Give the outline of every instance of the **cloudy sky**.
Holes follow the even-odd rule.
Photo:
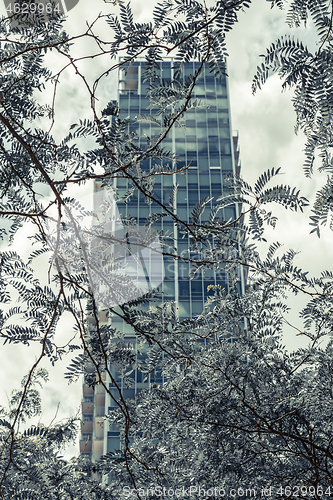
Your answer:
[[[305,178],[302,172],[304,137],[294,135],[295,117],[291,102],[292,92],[281,93],[281,83],[278,77],[271,77],[261,91],[254,97],[251,93],[251,80],[260,61],[259,54],[282,34],[296,34],[313,49],[315,41],[314,32],[311,26],[307,29],[290,30],[285,23],[285,12],[277,9],[270,10],[270,4],[264,0],[256,0],[248,12],[239,14],[239,22],[226,39],[229,54],[228,67],[233,130],[239,130],[243,178],[252,184],[262,172],[273,167],[281,167],[282,175],[279,182],[300,188],[301,194],[313,201],[315,192],[325,180],[323,175],[315,174],[311,180]],[[333,237],[329,230],[323,230],[321,239],[309,234],[308,213],[297,214],[274,207],[274,211],[279,218],[277,228],[266,231],[269,242],[278,241],[284,244],[284,249],[293,248],[300,252],[295,264],[314,275],[325,269],[330,269],[330,251],[333,241]],[[66,133],[69,126],[80,118],[92,118],[89,103],[89,95],[78,75],[68,70],[61,75],[56,107],[56,123],[53,136],[59,141]],[[80,382],[69,387],[62,377],[69,360],[65,359],[53,368],[46,362],[42,365],[49,369],[50,381],[43,391],[43,411],[42,422],[47,424],[51,422],[59,402],[58,419],[75,414],[79,408],[81,396]],[[3,382],[0,392],[0,404],[5,405],[7,396],[13,388],[18,387],[21,379],[28,371],[38,353],[38,347],[7,346],[2,347],[3,352],[0,376]],[[100,12],[105,13],[116,12],[117,8],[100,0],[80,0],[79,4],[69,13],[66,28],[70,35],[81,34],[86,28],[86,21],[92,22]],[[286,326],[284,340],[290,350],[302,344],[296,332],[303,327],[297,313],[305,299],[291,300],[292,311],[288,319],[297,329]],[[87,75],[90,83],[110,66],[110,59],[106,57],[83,61],[78,68]],[[116,98],[116,72],[102,81],[97,92],[99,111],[111,99]],[[143,7],[143,1],[133,0],[132,5],[137,21],[151,20],[151,7]],[[95,52],[96,48],[90,40],[74,45],[73,52],[77,56]],[[71,334],[71,320],[64,316],[59,329],[58,342],[65,341]],[[103,20],[99,20],[93,30],[105,40],[111,40],[112,34]],[[21,230],[14,244],[14,249],[22,249],[22,242],[26,243],[31,228],[27,227]],[[53,52],[47,63],[55,73],[63,66],[61,61]],[[50,89],[41,96],[42,102],[50,102]],[[77,448],[72,446],[67,455],[77,454]],[[81,192],[80,197],[90,195],[88,187]],[[265,251],[268,245],[261,245],[261,251]],[[5,12],[3,5],[0,14]]]

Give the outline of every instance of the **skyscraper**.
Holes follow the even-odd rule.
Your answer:
[[[224,193],[229,189],[225,182],[226,176],[239,173],[240,169],[238,142],[238,135],[232,134],[227,80],[224,76],[221,83],[211,75],[206,64],[197,81],[194,97],[205,102],[204,106],[190,109],[186,114],[184,127],[174,127],[163,142],[162,146],[178,155],[177,169],[187,168],[178,174],[155,176],[154,196],[164,204],[168,205],[170,189],[173,184],[178,184],[177,195],[174,208],[180,219],[184,221],[190,221],[193,208],[200,199],[207,199],[207,210],[201,215],[201,221],[207,220],[210,206]],[[217,274],[211,269],[203,275],[199,273],[192,281],[188,279],[189,263],[165,258],[164,263],[165,276],[161,287],[168,300],[174,300],[178,308],[179,318],[192,317],[202,312],[204,303],[211,290],[210,285],[220,285],[228,289],[228,276],[222,271]],[[104,453],[121,448],[118,428],[103,423],[103,417],[116,404],[100,385],[94,390],[83,384],[82,417],[80,451],[96,460]],[[135,134],[140,145],[147,144],[147,137],[152,138],[157,135],[160,129],[157,124],[141,121],[135,121],[135,117],[142,113],[149,114],[155,112],[148,109],[149,103],[145,95],[148,84],[143,81],[144,61],[136,61],[128,68],[119,71],[118,101],[122,117],[129,116],[132,120],[128,130]],[[127,204],[118,202],[119,212],[125,216],[131,216],[142,226],[149,214],[161,212],[159,204],[148,205],[136,192]],[[154,229],[170,234],[177,243],[177,249],[179,254],[189,248],[190,242],[187,235],[184,239],[169,216],[154,224]],[[125,387],[121,375],[111,365],[111,373],[121,389],[124,398],[129,398],[148,385],[143,380],[143,375],[138,369],[132,374],[133,384],[131,388]],[[136,339],[132,328],[117,317],[109,319],[119,331],[125,332],[127,342],[131,342],[136,350]],[[161,63],[160,79],[169,80],[173,77],[172,60],[166,60]],[[235,218],[239,216],[240,206],[231,206],[224,209],[223,219]],[[190,62],[185,67],[184,78],[194,75],[202,63]],[[118,177],[116,186],[121,195],[128,190],[128,179]],[[145,160],[140,167],[147,172],[157,160]],[[117,400],[118,389],[105,377],[111,392]],[[244,290],[244,276],[239,273],[238,289],[241,294]],[[161,374],[156,374],[155,382],[163,382]],[[102,189],[98,181],[95,185],[95,191]],[[106,315],[101,313],[101,321],[107,321]]]

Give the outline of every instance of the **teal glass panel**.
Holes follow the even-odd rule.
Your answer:
[[[200,155],[199,160],[199,170],[202,171],[207,171],[209,167],[208,158],[202,157]]]
[[[219,97],[217,100],[217,104],[220,110],[221,109],[228,109],[228,100],[225,98]]]
[[[216,140],[214,141],[210,138],[209,146],[209,150],[211,154],[214,153],[218,153],[219,151],[219,144],[216,137]],[[227,154],[226,152],[225,154]]]
[[[192,313],[193,315],[200,314],[202,312],[203,308],[203,304],[202,300],[200,301],[192,301]]]
[[[177,194],[177,203],[178,203],[182,204],[187,203],[187,191],[185,187],[185,189],[179,188]]]
[[[229,127],[221,127],[220,125],[219,134],[220,138],[226,139],[230,139],[230,132]]]
[[[123,389],[123,395],[124,399],[130,399],[134,397],[135,395],[135,389]]]
[[[195,280],[194,278],[191,282],[191,291],[192,297],[195,296],[202,296],[202,283],[201,279],[199,280]]]
[[[163,178],[163,187],[171,187],[173,184],[173,176],[171,175],[164,175]],[[168,191],[169,193],[169,190]]]
[[[163,284],[163,292],[170,297],[175,295],[175,282],[173,281],[164,281]]]
[[[188,184],[187,183],[186,173],[182,173],[184,174],[177,174],[177,182],[180,187],[184,187]],[[182,167],[181,166],[177,166],[178,169]]]
[[[178,263],[178,275],[180,280],[185,279],[183,280],[188,280],[189,268],[189,264],[181,261],[181,259]],[[188,257],[189,255],[187,252],[186,256]]]
[[[150,211],[148,206],[147,205],[145,206],[141,206],[140,204],[139,214],[141,219],[142,218],[147,218],[149,215]]]
[[[209,173],[208,170],[203,172],[200,171],[199,175],[200,181],[200,187],[204,188],[208,188],[210,185]]]
[[[139,103],[140,101],[139,96],[136,96],[132,94],[130,96],[130,102],[129,100],[131,108],[136,107],[138,108],[139,107]]]
[[[120,439],[115,437],[108,437],[107,440],[107,451],[113,451],[120,448]]]
[[[173,260],[169,260],[165,261],[165,274],[166,278],[172,278],[172,280],[175,276],[176,267],[177,263]]]
[[[128,211],[127,209],[128,215],[129,215],[134,218],[137,218],[138,216],[138,208],[136,208],[138,207],[128,206]]]
[[[199,155],[208,155],[208,147],[207,140],[198,140],[197,148],[198,150]]]
[[[216,189],[219,188],[220,190],[221,182],[221,173],[218,169],[218,171],[211,170],[210,172],[212,189]]]
[[[202,189],[201,187],[200,192],[200,199],[203,199],[205,197],[209,198],[210,196],[210,189]]]
[[[188,215],[187,208],[183,208],[179,207],[177,209],[177,214],[179,218],[183,221],[187,221],[188,217]]]
[[[189,318],[190,316],[190,302],[188,301],[179,301],[178,306],[179,317],[185,318]]]
[[[226,220],[229,220],[229,218],[235,219],[235,209],[232,207],[228,207],[224,209],[225,217]]]
[[[179,290],[179,297],[189,297],[190,294],[189,289],[189,281],[187,280],[179,280],[178,284]]]
[[[189,170],[188,173],[188,183],[191,184],[197,184],[198,182],[198,174],[196,170]]]
[[[119,392],[117,388],[109,388],[111,396],[117,401],[119,400]],[[110,404],[112,408],[114,408],[118,406],[116,402],[111,398],[111,400]]]
[[[222,157],[222,169],[226,171],[232,171],[232,162],[231,158]]]

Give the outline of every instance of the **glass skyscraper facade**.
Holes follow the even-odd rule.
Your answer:
[[[186,113],[184,127],[174,126],[163,143],[163,147],[177,154],[177,169],[187,168],[178,174],[156,176],[154,188],[154,197],[168,206],[170,189],[173,184],[178,184],[175,211],[181,220],[190,222],[192,209],[200,199],[210,200],[201,218],[202,223],[208,219],[209,209],[219,196],[230,189],[224,179],[231,174],[239,174],[240,168],[238,142],[238,135],[232,133],[227,79],[224,77],[220,82],[211,75],[206,65],[195,86],[194,98],[204,100],[204,106],[190,109]],[[223,272],[207,271],[203,274],[198,273],[194,280],[188,280],[189,263],[165,258],[164,263],[165,276],[161,288],[165,295],[163,300],[174,300],[178,308],[179,319],[191,317],[202,312],[204,303],[211,289],[210,285],[220,285],[228,289],[228,276]],[[80,451],[96,460],[104,453],[121,448],[118,429],[103,421],[103,416],[117,404],[98,386],[93,390],[83,383],[82,415]],[[119,75],[118,101],[121,112],[120,118],[131,117],[130,130],[140,145],[147,145],[147,137],[154,138],[160,131],[158,124],[134,120],[140,114],[154,114],[154,110],[148,109],[149,103],[145,95],[148,83],[143,82],[144,61],[138,61],[126,70],[120,70]],[[150,205],[136,192],[127,204],[118,202],[118,208],[121,215],[132,216],[142,227],[149,214],[161,212],[161,208],[156,202]],[[190,247],[189,237],[184,237],[169,216],[153,225],[153,229],[170,234],[177,243],[178,254]],[[138,369],[131,375],[133,383],[131,388],[123,386],[122,376],[111,365],[111,372],[122,391],[124,398],[134,397],[139,390],[147,386],[147,382],[143,382],[143,375]],[[107,319],[105,312],[99,314],[102,322],[111,321],[118,330],[126,333],[126,342],[131,342],[136,350],[136,339],[132,328],[117,317]],[[172,60],[166,60],[161,63],[160,79],[169,80],[173,75]],[[239,216],[240,206],[232,206],[225,209],[222,215],[225,220],[234,219]],[[195,74],[201,63],[191,62],[185,66],[184,78]],[[120,194],[124,194],[128,188],[128,179],[118,178],[116,186]],[[141,163],[142,169],[147,171],[158,162],[154,160],[147,160]],[[115,398],[119,397],[118,391],[105,374],[105,380]],[[240,272],[237,286],[240,294],[244,292],[244,277]],[[163,383],[161,374],[157,374],[154,382]],[[100,183],[96,182],[95,187],[96,192],[101,189]]]

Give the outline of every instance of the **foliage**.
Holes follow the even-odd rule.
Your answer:
[[[218,80],[225,74],[226,36],[250,2],[229,0],[210,6],[195,0],[164,0],[153,9],[153,23],[135,23],[130,5],[119,4],[120,17],[110,13],[106,20],[113,38],[106,43],[94,33],[95,22],[80,37],[71,37],[63,31],[63,20],[57,15],[28,28],[12,27],[9,19],[1,19],[0,126],[1,184],[0,213],[3,219],[2,237],[11,242],[22,225],[28,222],[35,230],[31,240],[35,247],[27,261],[9,248],[0,253],[1,336],[4,343],[41,344],[40,354],[1,417],[0,498],[126,498],[125,486],[135,490],[132,495],[143,498],[140,488],[226,488],[245,484],[258,488],[275,487],[271,498],[289,497],[276,489],[282,484],[308,488],[303,496],[315,497],[309,488],[328,488],[332,482],[332,383],[332,342],[321,348],[321,341],[332,334],[332,274],[329,270],[316,279],[295,266],[293,249],[280,255],[280,244],[272,244],[265,258],[261,257],[253,241],[264,241],[264,226],[278,223],[271,209],[274,202],[296,212],[309,204],[296,188],[275,183],[280,170],[271,169],[262,174],[253,187],[237,175],[229,179],[229,189],[213,203],[205,197],[193,208],[190,221],[181,220],[175,209],[177,186],[174,182],[165,203],[154,195],[154,178],[182,172],[175,155],[163,146],[172,127],[183,127],[186,111],[207,105],[195,97],[195,87],[205,64]],[[107,313],[122,318],[137,336],[137,358],[131,344],[113,324],[101,324],[95,287],[98,268],[108,255],[109,262],[97,278],[102,280],[119,267],[118,256],[106,253],[111,245],[130,251],[130,243],[154,250],[154,222],[168,217],[192,245],[178,256],[172,234],[159,232],[163,255],[191,264],[189,279],[209,269],[228,273],[231,288],[212,287],[204,311],[194,318],[178,319],[177,305],[153,289],[138,298],[134,284],[124,276],[114,282],[113,297],[127,287],[128,301],[110,305]],[[254,81],[254,92],[266,81],[270,71],[279,71],[286,86],[294,85],[297,125],[307,134],[306,167],[310,175],[316,146],[321,149],[323,170],[331,171],[331,17],[325,1],[314,2],[293,1],[286,20],[297,26],[310,15],[319,31],[320,48],[314,57],[301,42],[284,37],[270,47]],[[48,375],[38,367],[45,356],[53,363],[76,350],[81,350],[68,364],[66,379],[74,382],[82,373],[88,386],[102,385],[118,408],[105,418],[121,429],[122,449],[102,457],[95,465],[81,458],[66,462],[57,452],[76,435],[75,419],[48,428],[38,425],[21,430],[30,418],[40,415],[41,401],[36,385]],[[129,71],[135,58],[144,57],[149,113],[137,117],[137,121],[157,123],[160,131],[141,144],[117,104],[109,102],[100,114],[97,109],[98,87],[104,76],[117,69]],[[127,202],[136,194],[158,205],[161,211],[148,217],[143,232],[131,218],[113,216],[112,223],[122,225],[122,234],[104,232],[106,214],[116,212],[114,199],[106,197],[92,227],[83,225],[92,214],[67,192],[74,184],[79,198],[80,186],[90,180],[99,180],[101,188],[113,188],[115,178],[128,179],[130,188],[124,193],[119,190],[116,197]],[[68,64],[87,87],[93,118],[81,118],[73,125],[59,144],[51,133],[56,118],[55,105],[60,77]],[[281,331],[289,292],[306,294],[310,300],[301,313],[309,346],[289,354],[281,344]],[[77,39],[93,39],[99,48],[90,58],[108,56],[108,70],[90,85],[70,50]],[[119,389],[110,361],[124,376],[128,386],[134,369],[147,378],[162,372],[165,384],[153,383],[128,402],[119,391],[116,397],[103,376]],[[331,177],[317,196],[311,223],[319,235],[319,224],[325,223],[331,209]],[[69,312],[75,320],[74,333],[65,346],[57,346],[55,336],[61,316]],[[157,78],[163,56],[174,56],[174,77],[168,81]],[[63,59],[64,67],[55,75],[47,67],[51,48]],[[195,74],[183,79],[185,63],[196,57],[202,64]],[[54,87],[52,105],[41,105],[37,97],[51,83]],[[237,203],[243,210],[235,220],[223,218],[224,208]],[[36,266],[47,255],[47,286],[37,277]],[[237,284],[243,271],[251,275],[244,293],[240,294]],[[84,152],[74,141],[93,139],[96,146]],[[157,163],[147,172],[141,166],[149,158]],[[50,120],[50,128],[40,126],[39,117]],[[42,187],[49,196],[41,198]]]

